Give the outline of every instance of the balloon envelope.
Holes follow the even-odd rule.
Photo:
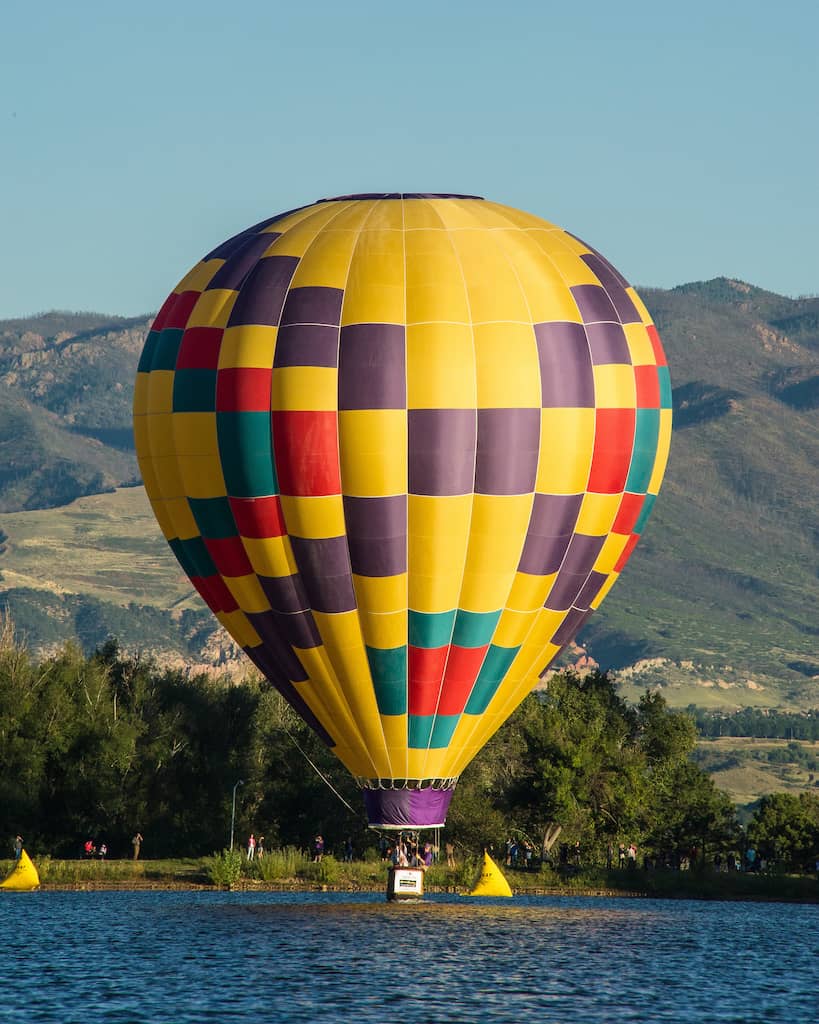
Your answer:
[[[157,315],[142,352],[135,392],[135,439],[144,483],[164,535],[200,594],[251,660],[342,760],[363,787],[371,824],[396,827],[441,825],[458,774],[530,690],[607,594],[638,541],[660,486],[671,438],[671,387],[666,360],[652,320],[633,288],[599,253],[572,235],[532,215],[474,197],[381,193],[324,200],[253,226],[209,252],[180,282]]]

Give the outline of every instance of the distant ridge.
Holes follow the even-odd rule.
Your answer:
[[[625,574],[581,634],[579,656],[612,668],[642,667],[623,676],[627,686],[676,685],[680,702],[689,694],[763,704],[780,702],[819,707],[819,473],[819,433],[815,411],[819,403],[819,296],[791,299],[725,276],[666,289],[642,288],[639,292],[654,317],[668,354],[674,388],[675,426],[669,469],[655,512]],[[0,559],[4,604],[23,621],[31,644],[78,636],[86,650],[115,631],[124,644],[150,644],[184,658],[228,658],[206,608],[192,595],[185,618],[168,610],[181,591],[147,589],[140,597],[123,574],[120,590],[95,591],[96,579],[72,582],[73,593],[58,595],[58,585],[35,593],[9,584],[19,552],[7,515],[52,507],[54,516],[69,514],[59,509],[83,495],[99,494],[139,480],[131,439],[131,409],[136,365],[151,318],[56,311],[0,322],[0,528],[9,535]],[[182,587],[174,561],[155,528],[144,556]],[[111,515],[123,516],[123,504],[111,497]],[[50,556],[55,576],[61,563],[58,550]],[[103,521],[107,498],[93,514]],[[696,689],[698,679],[708,681],[707,693]],[[166,626],[158,626],[164,600]]]

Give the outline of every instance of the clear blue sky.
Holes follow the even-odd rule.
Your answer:
[[[418,0],[402,3],[253,0],[249,2],[45,2],[29,4],[5,4],[0,26],[0,319],[55,308],[133,315],[155,310],[185,271],[221,240],[268,215],[330,195],[359,191],[453,191],[475,193],[534,212],[581,236],[602,251],[634,284],[667,286],[726,274],[787,295],[819,293],[819,60],[819,7],[814,0],[654,2]]]

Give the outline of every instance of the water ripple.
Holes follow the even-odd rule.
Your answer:
[[[529,1017],[541,1024],[619,1022],[694,1024],[817,1023],[817,907],[764,904],[518,897],[512,902],[477,902],[436,896],[418,904],[387,904],[381,895],[242,893],[66,893],[5,894],[0,903],[0,922],[6,938],[0,1021],[33,1024],[221,1024],[253,1018],[274,1022],[320,1020],[415,1024],[504,1024]]]

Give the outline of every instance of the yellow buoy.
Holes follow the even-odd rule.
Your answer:
[[[474,896],[499,897],[512,897],[512,890],[500,869],[488,854],[484,851],[484,860],[480,876],[469,895]]]
[[[5,880],[0,883],[0,889],[16,891],[30,891],[39,887],[40,881],[37,869],[26,852],[22,850],[15,866]]]

